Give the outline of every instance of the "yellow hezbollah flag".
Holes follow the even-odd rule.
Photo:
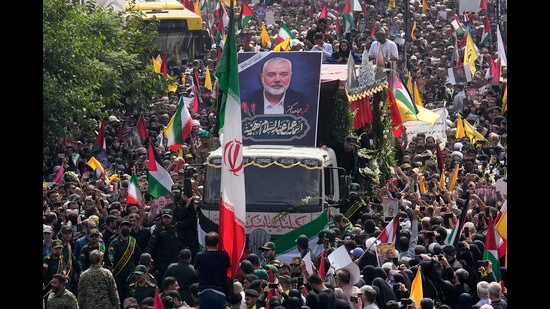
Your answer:
[[[409,70],[408,75],[408,77],[406,85],[407,89],[410,92],[408,93],[413,93],[412,82],[412,76]]]
[[[466,120],[464,120],[464,131],[466,136],[470,139],[470,143],[474,145],[478,141],[486,141],[486,139],[481,133],[477,132],[473,126]]]
[[[439,187],[444,190],[445,188],[445,171],[444,169],[441,171],[439,183]]]
[[[458,114],[458,116],[456,124],[456,129],[455,138],[461,138],[465,136],[463,121],[461,114]]]
[[[502,98],[502,103],[501,114],[504,114],[507,110],[507,82],[505,86],[504,85],[504,90]]]
[[[268,47],[268,43],[270,43],[270,39],[269,34],[268,34],[266,29],[265,24],[262,24],[261,33],[261,47],[265,48]]]
[[[273,52],[286,51],[290,50],[289,49],[290,43],[290,37],[287,37],[284,41],[278,44],[273,48]]]
[[[205,76],[205,80],[204,87],[212,91],[212,83],[210,75],[210,71],[207,67],[206,69]]]
[[[423,297],[422,276],[421,270],[421,266],[419,265],[414,279],[411,285],[411,289],[410,298],[414,299],[417,305],[418,307]]]
[[[453,189],[456,184],[457,176],[458,178],[459,168],[459,164],[457,163],[453,171],[452,177],[449,183],[448,188],[449,191]]]
[[[464,51],[464,57],[463,64],[469,64],[472,76],[476,73],[475,61],[478,57],[478,53],[476,49],[476,47],[470,33],[468,31],[467,34],[467,39]]]
[[[99,179],[105,177],[103,178],[107,179],[105,174],[104,169],[101,164],[96,158],[92,156],[87,163],[87,165],[91,167],[96,173],[96,177]]]
[[[162,60],[159,53],[156,59],[154,58],[152,58],[153,66],[155,74],[156,73],[160,73],[161,63],[162,65]]]
[[[422,194],[426,194],[427,193],[424,178],[422,173],[419,173],[418,175],[419,185],[419,189]]]
[[[416,29],[416,21],[414,21],[413,24],[411,31],[411,38],[413,41],[417,40],[416,35],[415,37],[414,32]]]
[[[421,107],[423,107],[424,106],[419,91],[416,81],[414,83],[414,100],[415,104]]]

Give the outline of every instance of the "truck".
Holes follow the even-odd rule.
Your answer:
[[[348,102],[335,102],[335,96],[340,90],[340,80],[331,78],[334,74],[324,80],[321,68],[321,55],[316,53],[290,52],[282,53],[239,53],[240,90],[253,91],[256,76],[265,61],[274,57],[285,57],[293,63],[294,80],[297,84],[292,87],[309,92],[310,113],[302,115],[288,113],[282,114],[255,114],[241,117],[243,132],[243,154],[246,209],[245,231],[247,239],[246,248],[253,251],[268,241],[272,241],[313,221],[328,209],[333,213],[338,212],[338,207],[334,207],[346,200],[350,181],[347,171],[338,165],[335,151],[329,147],[320,147],[336,140],[337,129],[333,124],[335,111],[339,103],[347,108]],[[221,147],[209,153],[202,173],[204,176],[200,209],[203,215],[215,223],[219,223],[221,175],[223,155]],[[340,123],[345,128],[345,132],[340,134],[350,134],[346,124]],[[241,91],[241,98],[246,98],[245,93]],[[241,101],[241,110],[246,103]],[[316,124],[322,122],[321,126]]]
[[[318,217],[328,206],[327,200],[340,201],[346,193],[347,184],[349,180],[344,169],[338,166],[334,150],[330,148],[292,146],[284,145],[251,145],[243,147],[246,201],[246,231],[248,248],[256,248],[265,243],[300,227]],[[209,154],[205,167],[201,209],[204,215],[215,223],[219,223],[220,184],[222,160],[222,151],[220,147]]]

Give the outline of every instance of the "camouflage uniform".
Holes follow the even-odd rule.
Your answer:
[[[80,277],[78,289],[78,303],[80,309],[93,309],[97,308],[108,309],[120,309],[120,301],[114,277],[110,271],[98,265],[94,264],[82,273]]]
[[[72,292],[65,288],[64,290],[56,293],[50,293],[47,300],[47,304],[46,308],[49,309],[79,309],[79,308],[76,296]]]

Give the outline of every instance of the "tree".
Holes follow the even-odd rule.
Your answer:
[[[139,12],[117,12],[112,9],[97,6],[91,1],[84,5],[74,4],[65,0],[43,0],[43,146],[56,145],[64,138],[77,137],[93,133],[93,129],[111,112],[118,111],[122,113],[131,114],[147,111],[154,98],[167,90],[168,78],[152,71],[151,56],[155,50],[155,40],[158,36],[154,23],[146,24]],[[88,136],[92,141],[95,136]]]

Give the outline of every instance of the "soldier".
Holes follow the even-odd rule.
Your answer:
[[[80,309],[92,309],[97,308],[112,309],[116,309],[120,308],[120,300],[117,289],[115,280],[112,273],[102,266],[104,256],[104,252],[97,249],[95,249],[89,252],[89,268],[81,274],[78,287],[78,303]]]
[[[137,302],[140,303],[147,297],[155,297],[155,292],[157,285],[147,280],[148,276],[148,271],[146,265],[137,265],[133,273],[136,275],[136,281],[131,283],[127,286],[127,290],[126,297],[132,297],[136,298]]]
[[[72,239],[73,237],[74,231],[71,225],[63,225],[61,228],[61,239],[63,243],[62,253],[64,264],[64,268],[63,273],[67,276],[68,280],[66,287],[68,289],[72,292],[76,294],[77,292],[78,276],[80,275],[81,271],[78,259],[74,252],[74,247]]]
[[[51,289],[52,279],[55,274],[62,274],[65,267],[65,263],[62,254],[63,243],[61,239],[57,239],[52,241],[52,252],[43,258],[43,296],[45,301],[49,294]]]
[[[173,222],[173,211],[170,209],[163,209],[161,216],[161,224],[155,228],[145,250],[146,253],[150,253],[153,259],[153,264],[155,267],[155,271],[154,276],[157,280],[157,282],[162,282],[164,275],[169,264],[178,261],[180,246],[179,235]]]
[[[83,246],[80,250],[79,259],[78,257],[81,270],[84,271],[89,268],[90,264],[89,255],[92,250],[96,249],[105,254],[105,246],[103,242],[100,242],[100,234],[98,229],[91,229],[88,236],[89,238],[89,242]]]
[[[192,194],[191,183],[189,180],[189,186],[187,191],[185,187],[181,187],[173,188],[178,184],[173,184],[172,189],[174,194],[179,194],[180,198],[174,198],[174,209],[173,209],[175,225],[179,235],[180,248],[189,248],[191,251],[191,263],[193,263],[195,257],[199,250],[199,245],[197,223],[197,218],[198,196],[186,195],[188,194]]]
[[[185,248],[180,250],[179,255],[179,260],[177,263],[173,263],[169,265],[164,276],[165,277],[172,276],[176,278],[179,285],[178,291],[181,297],[181,300],[185,301],[189,306],[193,307],[196,305],[190,294],[189,288],[192,284],[198,282],[198,277],[195,272],[194,267],[191,263],[192,253],[190,249]]]
[[[112,272],[116,281],[119,297],[122,302],[126,297],[126,280],[130,274],[134,271],[135,267],[138,262],[142,252],[137,243],[135,238],[129,235],[131,226],[130,222],[126,221],[122,221],[119,226],[119,235],[112,240],[107,251],[108,253],[108,258],[113,266]]]
[[[66,289],[67,279],[65,275],[61,274],[54,274],[51,281],[51,292],[48,297],[47,304],[45,308],[50,309],[64,308],[69,309],[79,309],[79,308],[76,296],[70,291]]]

